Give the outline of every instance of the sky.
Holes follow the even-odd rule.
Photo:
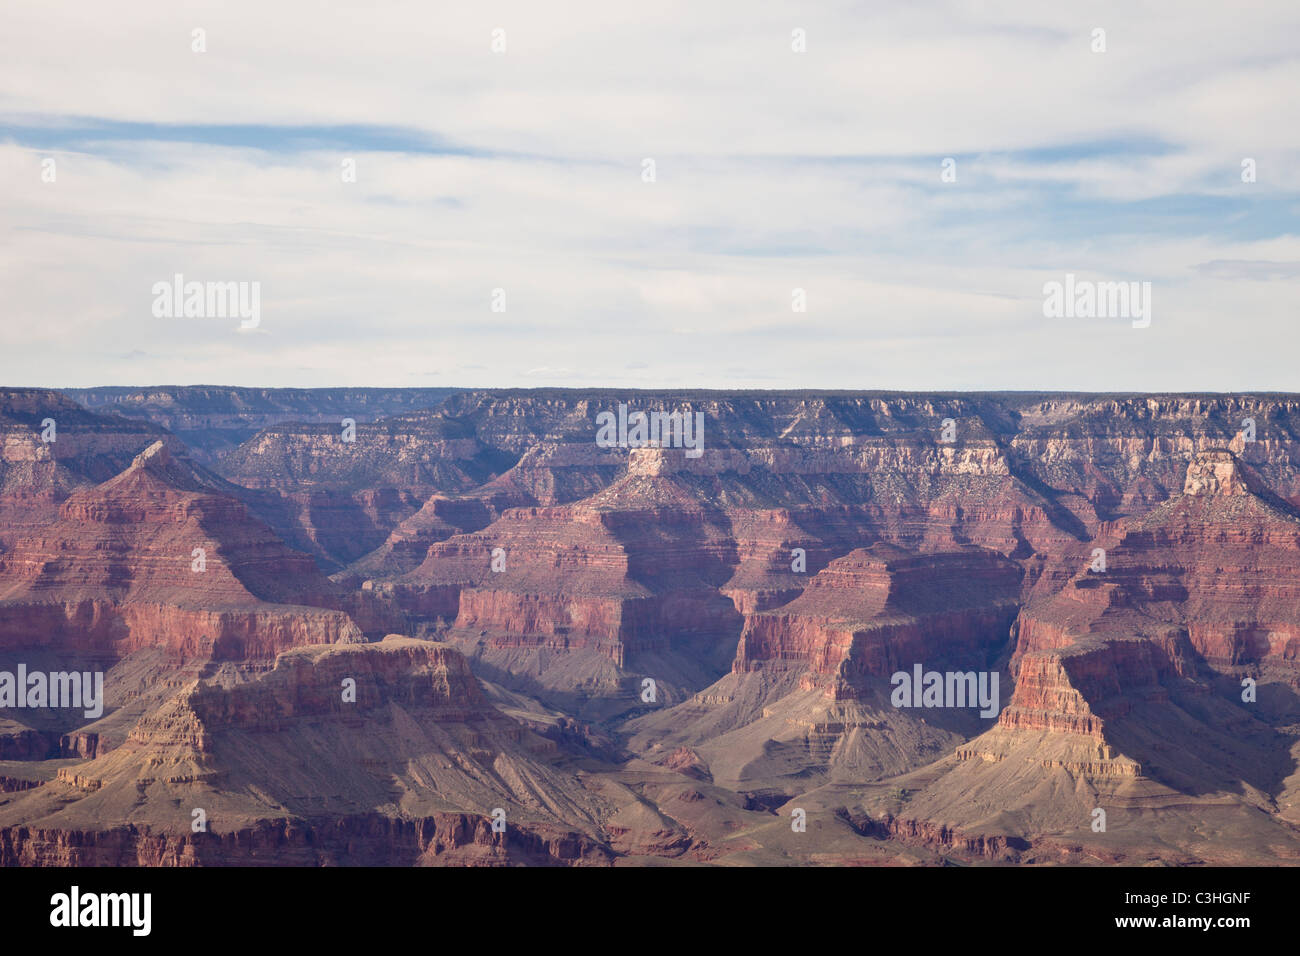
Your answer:
[[[1268,2],[729,2],[263,2],[91,4],[53,0],[6,7],[0,42],[0,384],[56,387],[163,384],[280,386],[641,387],[1300,392],[1300,3]],[[1149,290],[1149,325],[1116,315],[1045,316],[1046,285],[1071,275],[1074,283],[1136,283]],[[258,322],[159,305],[159,286],[182,282],[257,284]]]

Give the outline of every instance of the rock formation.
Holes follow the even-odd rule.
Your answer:
[[[23,864],[405,863],[579,864],[642,860],[751,863],[989,861],[1251,863],[1300,858],[1300,613],[1300,398],[1284,395],[946,394],[564,390],[432,391],[163,389],[78,391],[0,390],[0,672],[77,666],[105,671],[104,713],[0,710],[0,861]],[[618,408],[704,415],[703,448],[600,446],[596,416]],[[995,713],[961,705],[897,706],[893,677],[915,670],[998,679]],[[796,806],[816,823],[803,834],[789,826]],[[210,829],[191,831],[189,810],[202,807]],[[42,441],[45,419],[56,419],[58,442]],[[1090,827],[1096,809],[1109,811],[1107,830]]]

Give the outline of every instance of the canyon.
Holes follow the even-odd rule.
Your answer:
[[[1300,396],[637,390],[263,389],[163,386],[134,389],[0,389],[0,669],[103,671],[104,712],[0,709],[0,861],[7,865],[817,865],[1290,863],[1300,852]],[[703,420],[702,447],[601,447],[598,416],[620,406]],[[896,707],[891,677],[916,668],[982,677],[1001,690],[992,714],[976,706]]]

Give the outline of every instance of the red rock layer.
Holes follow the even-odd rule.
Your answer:
[[[323,578],[309,557],[289,550],[237,500],[213,490],[202,473],[171,455],[157,442],[116,479],[74,493],[61,507],[58,521],[19,541],[0,558],[0,623],[6,648],[49,646],[122,655],[146,645],[162,645],[179,657],[212,653],[219,657],[274,659],[276,653],[297,644],[360,640],[363,628],[387,630],[386,614],[372,596],[352,596]],[[195,572],[194,549],[204,549],[205,571]]]
[[[1000,720],[1002,727],[1060,731],[1103,738],[1105,720],[1124,716],[1134,701],[1163,696],[1165,683],[1174,678],[1196,679],[1203,664],[1223,671],[1246,663],[1293,662],[1300,651],[1295,610],[1300,604],[1300,517],[1260,496],[1267,493],[1258,477],[1226,451],[1211,451],[1198,456],[1187,468],[1183,494],[1123,528],[1106,552],[1106,571],[1081,570],[1058,593],[1031,603],[1020,615],[1014,668],[1017,673],[1015,694]]]
[[[1221,667],[1266,659],[1295,660],[1300,647],[1295,611],[1300,602],[1300,518],[1284,506],[1278,507],[1249,489],[1258,482],[1226,453],[1210,453],[1189,466],[1185,494],[1131,523],[1115,545],[1106,552],[1106,572],[1081,571],[1059,594],[1030,606],[1021,617],[1018,653],[1061,647],[1088,635],[1183,633],[1210,665]]]
[[[423,865],[492,866],[515,865],[544,866],[611,865],[614,855],[592,837],[556,826],[530,825],[495,834],[488,816],[448,812],[410,820],[380,814],[350,815],[330,822],[268,821],[232,832],[189,834],[153,830],[147,826],[130,825],[105,829],[70,829],[0,826],[0,866],[80,866],[103,867],[146,866],[362,866]]]
[[[739,616],[717,588],[726,578],[726,518],[692,503],[689,509],[645,507],[616,510],[588,504],[558,507],[510,509],[488,528],[432,545],[422,566],[395,582],[395,592],[405,609],[417,608],[422,593],[452,587],[458,590],[454,625],[458,631],[484,634],[487,645],[498,648],[544,647],[570,651],[592,651],[622,666],[629,654],[667,648],[670,637],[679,640],[738,629]],[[504,570],[492,571],[493,552],[500,548]]]
[[[459,721],[494,719],[517,740],[522,728],[500,718],[489,704],[463,656],[448,646],[423,642],[390,640],[377,645],[334,649],[322,655],[295,653],[280,655],[274,670],[255,681],[227,688],[213,684],[200,685],[185,701],[206,733],[232,728],[253,732],[277,731],[298,718],[328,716],[346,719],[394,704],[419,708],[438,720]],[[345,701],[340,689],[345,678],[355,681],[355,700]],[[202,740],[189,741],[205,751]]]
[[[108,479],[128,466],[136,455],[159,439],[178,452],[184,445],[154,425],[91,414],[58,392],[36,389],[0,389],[0,550],[57,518],[59,506],[75,489]],[[54,422],[53,442],[42,441],[48,420]]]
[[[474,490],[463,494],[433,494],[415,514],[397,524],[382,546],[348,569],[355,577],[391,576],[408,572],[421,565],[431,545],[457,534],[481,530],[512,508],[558,505],[576,501],[602,489],[624,471],[621,456],[588,443],[542,444],[529,448],[511,469]]]
[[[812,579],[801,595],[782,607],[747,617],[732,672],[739,673],[775,666],[806,667],[805,687],[822,686],[830,697],[841,699],[857,697],[871,682],[882,686],[891,674],[920,663],[930,668],[946,661],[962,664],[962,670],[985,670],[991,653],[1004,642],[1015,611],[1021,571],[1016,564],[994,553],[971,547],[958,553],[911,555],[891,546],[878,545],[869,550],[856,550],[834,561]]]

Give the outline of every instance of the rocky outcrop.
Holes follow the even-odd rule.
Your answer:
[[[1188,466],[1183,489],[1183,495],[1241,496],[1250,494],[1252,490],[1245,472],[1231,451],[1207,451],[1196,456]]]
[[[102,739],[99,734],[92,732],[63,733],[46,731],[26,730],[16,733],[0,734],[0,760],[33,761],[60,759],[92,759],[110,750],[107,740]]]
[[[1240,676],[1248,665],[1294,686],[1295,608],[1300,600],[1300,516],[1266,490],[1258,476],[1229,451],[1212,450],[1196,455],[1186,469],[1183,493],[1120,528],[1101,565],[1084,566],[1058,592],[1032,602],[1020,613],[1014,659],[1015,691],[995,730],[957,749],[961,760],[1032,760],[1091,778],[1141,776],[1148,763],[1166,763],[1164,744],[1151,737],[1150,728],[1160,722],[1172,733],[1186,735],[1198,720],[1206,723],[1178,744],[1190,758],[1223,764],[1223,747],[1213,739],[1231,725],[1235,739],[1261,737],[1261,728],[1244,714],[1219,705],[1213,719],[1204,716],[1215,672]],[[1050,744],[1036,736],[1041,732],[1053,738]]]
[[[511,469],[472,491],[461,494],[433,494],[415,514],[397,524],[383,545],[349,567],[352,578],[390,577],[410,572],[423,562],[431,546],[459,533],[470,533],[481,530],[504,515],[511,508],[561,505],[579,500],[602,489],[617,478],[625,468],[618,454],[584,443],[545,443],[530,448]]]
[[[55,781],[25,791],[0,809],[0,863],[62,865],[393,864],[573,864],[610,862],[588,799],[583,790],[548,765],[556,745],[504,716],[488,702],[461,655],[444,645],[392,636],[376,644],[299,648],[281,655],[268,673],[243,672],[231,665],[187,687],[141,719],[120,746],[94,760],[61,769]],[[203,808],[206,831],[193,833],[190,808]],[[492,824],[497,815],[506,822],[504,832]]]
[[[1259,481],[1230,453],[1215,451],[1197,457],[1186,470],[1185,493],[1127,524],[1114,547],[1107,550],[1105,572],[1080,570],[1059,593],[1029,605],[1021,616],[1017,654],[1066,647],[1082,638],[1137,635],[1158,641],[1181,634],[1206,663],[1219,668],[1266,660],[1292,661],[1299,650],[1294,610],[1300,600],[1300,516],[1282,502],[1258,495]]]
[[[1002,647],[1016,611],[1021,572],[1016,564],[1002,556],[973,547],[957,553],[912,555],[891,546],[880,545],[836,559],[809,581],[807,589],[786,605],[748,617],[733,668],[737,672],[762,668],[772,663],[806,667],[806,687],[818,684],[834,697],[854,696],[870,683],[883,687],[895,671],[910,670],[916,662],[935,666],[946,662],[963,665],[960,670],[983,669]]]
[[[415,819],[400,819],[377,813],[316,822],[276,820],[229,832],[198,833],[156,832],[147,826],[131,825],[105,829],[70,830],[55,828],[0,827],[0,866],[107,867],[156,866],[439,866],[548,866],[611,865],[614,856],[607,847],[586,835],[556,827],[535,826],[494,833],[490,818],[461,813],[441,813]]]
[[[108,479],[129,466],[134,456],[159,439],[178,452],[184,445],[154,424],[92,414],[58,392],[46,390],[0,388],[0,552],[25,535],[57,519],[60,504],[77,489]]]
[[[605,698],[629,698],[632,676],[647,674],[660,683],[666,695],[683,686],[707,684],[710,671],[719,674],[740,630],[741,616],[718,588],[729,578],[727,517],[666,479],[628,478],[578,505],[509,509],[482,531],[454,536],[431,546],[421,566],[391,583],[394,597],[408,614],[417,619],[433,597],[455,593],[454,613],[446,636],[504,678],[525,676],[534,690],[572,693],[572,679],[581,672],[585,694]],[[612,492],[626,494],[621,507],[608,506],[602,496]],[[634,496],[625,485],[645,481]]]
[[[388,613],[373,595],[353,594],[325,580],[309,557],[289,550],[237,500],[225,494],[221,480],[169,452],[160,441],[139,454],[125,471],[103,484],[78,490],[62,504],[57,521],[22,539],[0,558],[0,631],[4,648],[51,647],[125,655],[144,646],[161,645],[179,659],[202,654],[229,659],[273,659],[278,652],[300,644],[361,640],[365,630],[381,633],[389,628]]]

